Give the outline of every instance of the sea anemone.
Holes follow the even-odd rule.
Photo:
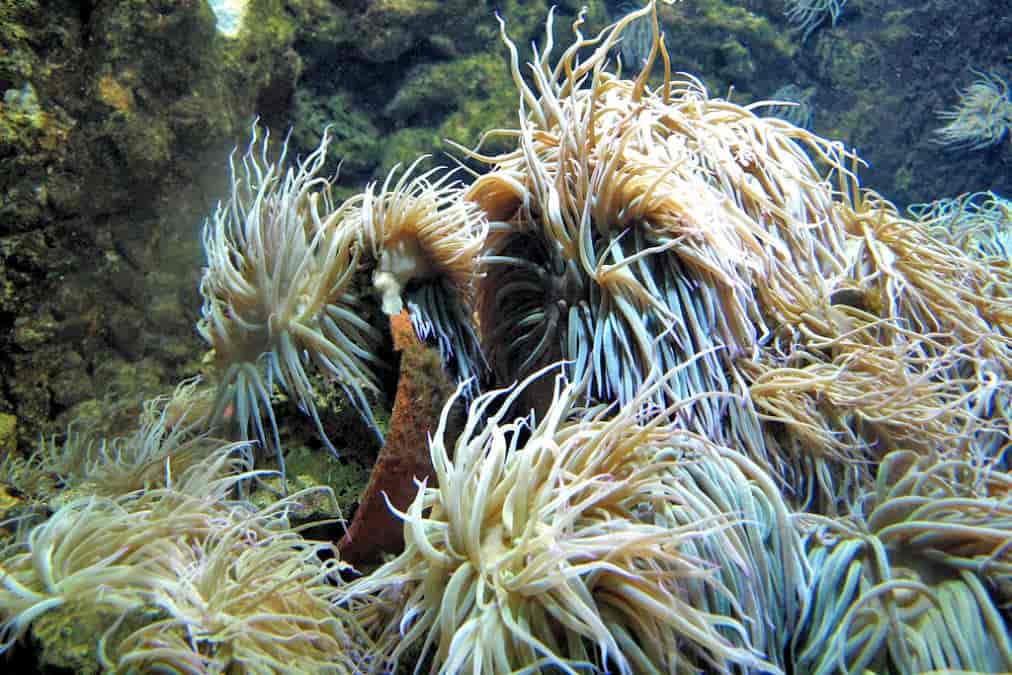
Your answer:
[[[873,492],[867,495],[861,508],[849,521],[830,521],[814,516],[800,517],[809,523],[809,560],[816,577],[804,608],[804,618],[794,641],[795,663],[805,672],[818,673],[893,670],[904,673],[943,671],[1008,672],[1012,667],[1012,641],[998,607],[1007,606],[1012,590],[1012,483],[1007,474],[939,454],[926,455],[897,450],[881,460]]]
[[[288,513],[299,510],[304,494],[294,495],[260,511],[233,498],[236,484],[250,477],[248,463],[228,445],[159,488],[113,498],[89,497],[72,500],[27,534],[19,552],[4,552],[0,601],[2,652],[39,622],[70,623],[85,633],[93,657],[112,673],[169,669],[173,672],[221,672],[235,667],[247,672],[351,672],[354,628],[331,606],[342,566],[330,544],[306,540],[288,524]]]
[[[915,219],[924,223],[930,230],[933,237],[954,246],[976,260],[989,262],[992,272],[1001,275],[1007,294],[1012,288],[1012,201],[990,191],[961,194],[956,198],[936,200],[932,202],[910,205],[907,210]]]
[[[794,28],[802,34],[802,42],[806,41],[810,35],[824,23],[828,17],[832,26],[835,26],[848,0],[785,0],[785,15]]]
[[[1012,126],[1012,101],[1007,83],[995,72],[985,73],[974,71],[979,78],[959,93],[959,103],[956,108],[939,112],[937,116],[948,124],[935,131],[935,140],[938,144],[951,148],[982,149],[999,144],[1007,137]]]
[[[803,88],[796,84],[791,83],[781,87],[774,92],[767,113],[784,120],[796,126],[808,129],[812,129],[814,118],[814,112],[813,99],[816,91],[815,87]]]
[[[830,358],[818,350],[799,348],[786,356],[770,351],[756,362],[742,365],[749,383],[749,397],[767,427],[766,447],[780,463],[777,473],[785,477],[786,488],[797,497],[797,505],[827,513],[847,513],[864,494],[873,476],[875,462],[891,450],[906,449],[928,454],[942,450],[992,463],[1001,454],[999,438],[1007,439],[1007,421],[993,418],[990,405],[994,400],[1006,400],[1010,390],[997,374],[978,362],[973,344],[946,349],[914,335],[892,345],[882,344],[873,327],[855,331],[832,344],[836,354]],[[977,364],[978,371],[963,372],[971,364]]]
[[[550,14],[546,45],[531,61],[532,88],[521,77],[517,51],[502,27],[522,110],[518,130],[506,132],[519,138],[518,150],[494,157],[469,150],[468,155],[492,166],[466,193],[487,213],[491,224],[477,304],[484,348],[501,384],[517,380],[558,359],[568,360],[568,375],[590,401],[628,403],[647,380],[669,370],[679,374],[655,391],[654,405],[664,411],[671,402],[695,398],[694,404],[677,409],[682,424],[722,442],[751,432],[723,428],[727,420],[744,416],[731,400],[700,396],[708,392],[742,392],[734,361],[754,357],[773,326],[789,320],[798,294],[826,292],[829,280],[845,266],[844,230],[834,206],[830,174],[844,171],[850,156],[839,147],[780,120],[757,117],[751,109],[709,97],[696,79],[674,80],[652,2],[592,39],[581,35],[582,14],[574,25],[576,42],[551,66],[552,31]],[[608,52],[627,25],[645,16],[655,25],[653,45],[646,67],[636,81],[618,79],[604,68]],[[666,68],[659,88],[649,88],[647,78],[658,56]],[[807,153],[816,156],[830,171],[819,171]],[[584,62],[579,56],[589,46],[595,49]],[[691,360],[693,368],[676,368]]]
[[[339,225],[352,205],[333,207],[329,181],[320,175],[330,137],[325,133],[318,148],[294,168],[285,169],[286,142],[277,161],[268,160],[269,138],[254,128],[250,145],[239,167],[231,163],[233,186],[230,201],[219,206],[204,228],[204,245],[207,261],[200,287],[204,302],[198,329],[213,350],[219,376],[218,395],[213,418],[217,423],[232,418],[243,438],[258,438],[275,449],[283,472],[285,466],[271,401],[274,382],[290,393],[313,420],[329,450],[336,453],[321,425],[310,373],[312,369],[335,382],[378,435],[367,394],[381,390],[376,370],[382,363],[378,353],[384,336],[370,324],[354,281],[362,253],[351,230]]]
[[[213,400],[213,394],[203,386],[200,378],[192,378],[179,384],[171,396],[158,397],[144,403],[137,430],[130,435],[111,438],[97,438],[77,420],[68,427],[61,442],[43,440],[33,456],[40,470],[49,474],[59,483],[59,489],[52,489],[48,497],[61,502],[71,496],[96,495],[113,497],[148,488],[162,487],[167,476],[180,475],[189,467],[200,462],[223,445],[207,431],[207,411]],[[247,454],[249,449],[242,444],[235,444],[233,449],[240,454]]]
[[[682,668],[765,668],[774,673],[796,617],[805,580],[801,545],[774,484],[746,457],[667,424],[637,422],[637,414],[652,396],[649,389],[615,414],[577,410],[578,388],[557,378],[551,407],[537,424],[528,417],[507,421],[508,412],[524,386],[481,394],[470,405],[466,425],[451,449],[445,445],[451,400],[445,407],[430,449],[438,485],[423,485],[404,514],[405,551],[345,590],[343,602],[377,641],[379,669],[394,669],[409,653],[421,663],[430,658],[433,672],[502,672],[549,667],[571,674],[588,667],[616,672],[670,672]]]
[[[416,166],[427,158],[422,157],[398,176],[399,166],[393,169],[378,190],[375,183],[368,185],[365,191],[348,202],[350,208],[344,226],[356,235],[360,246],[368,255],[374,266],[373,286],[381,296],[382,309],[388,315],[398,314],[406,304],[417,335],[421,340],[434,340],[448,368],[462,381],[476,382],[483,375],[484,363],[473,322],[473,297],[479,257],[488,232],[487,219],[474,203],[462,198],[461,188],[451,172],[438,168],[414,176]]]
[[[951,335],[951,342],[966,344],[982,341],[983,354],[1009,362],[1003,336],[1012,336],[1012,303],[1002,291],[1008,272],[971,258],[964,252],[935,237],[926,223],[902,217],[892,205],[873,192],[865,191],[840,204],[848,233],[853,236],[849,258],[848,283],[862,290],[869,308],[880,318],[888,319],[891,325],[910,330],[922,335]]]
[[[640,12],[640,17],[630,23],[624,32],[620,42],[618,51],[622,58],[623,66],[633,72],[637,72],[646,62],[651,52],[653,41],[653,27],[649,16]],[[610,0],[604,4],[611,21],[618,21],[622,16],[642,9],[645,3],[641,0]]]

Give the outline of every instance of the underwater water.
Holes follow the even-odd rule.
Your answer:
[[[101,3],[0,0],[0,624],[0,652],[17,672],[371,672],[846,673],[1012,672],[1012,478],[1009,473],[1012,288],[1012,11],[979,0],[687,0],[570,2],[425,0],[124,0]]]

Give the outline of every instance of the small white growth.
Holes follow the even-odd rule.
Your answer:
[[[239,34],[247,8],[249,0],[209,0],[211,8],[216,17],[216,25],[218,32],[227,37],[234,38]]]

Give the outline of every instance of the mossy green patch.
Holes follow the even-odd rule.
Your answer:
[[[818,41],[816,49],[816,56],[821,78],[831,79],[836,87],[859,94],[867,89],[869,80],[869,72],[877,72],[882,57],[878,47],[869,41],[857,40],[834,34],[827,34]]]
[[[0,413],[0,459],[16,451],[17,445],[17,417],[13,415],[5,413]]]
[[[506,63],[499,55],[479,54],[448,62],[422,65],[414,70],[384,111],[388,117],[415,128],[436,126],[435,134],[428,134],[429,139],[435,136],[437,150],[444,139],[449,139],[466,146],[473,146],[486,130],[517,126],[517,93]],[[402,139],[416,144],[424,135],[416,134]]]
[[[894,46],[908,39],[914,34],[910,24],[911,17],[915,14],[915,9],[900,9],[887,12],[882,17],[885,27],[879,35],[882,43],[887,45]]]
[[[370,468],[353,457],[336,457],[324,450],[315,450],[303,446],[290,449],[286,456],[286,463],[290,490],[298,490],[316,486],[325,486],[332,489],[337,500],[337,506],[346,508],[358,498],[368,481]],[[333,513],[334,505],[330,504],[329,513]],[[321,504],[320,512],[327,513]]]
[[[392,133],[384,139],[378,173],[384,175],[398,165],[405,167],[409,166],[416,160],[424,155],[429,155],[428,159],[423,160],[417,167],[419,171],[424,171],[443,163],[442,157],[437,157],[432,155],[441,144],[441,138],[437,132],[428,127],[410,127]]]
[[[334,154],[344,159],[342,185],[359,184],[384,176],[395,164],[409,165],[423,153],[434,158],[419,165],[420,171],[447,162],[444,152],[460,155],[444,142],[448,139],[472,147],[487,129],[517,126],[517,91],[510,75],[507,49],[501,39],[499,22],[487,6],[461,0],[442,3],[372,2],[367,11],[357,16],[337,6],[321,14],[320,0],[303,0],[295,3],[299,26],[296,44],[306,60],[306,77],[295,97],[294,119],[298,146],[303,153],[313,148],[325,124],[335,124]],[[549,3],[512,0],[497,5],[509,35],[527,58],[532,40],[542,45]],[[571,25],[579,3],[565,3],[557,12],[553,33],[558,46],[572,41]],[[602,2],[591,3],[584,30],[589,35],[607,23]],[[485,147],[486,152],[506,150],[507,143],[499,141]]]
[[[895,190],[899,193],[906,195],[913,193],[917,185],[916,178],[913,167],[908,164],[905,164],[897,169],[893,176],[894,186]]]
[[[288,106],[302,68],[301,59],[292,47],[297,34],[297,26],[282,0],[250,0],[242,28],[237,40],[224,41],[224,54],[235,83],[237,93],[246,92],[256,95],[256,111],[270,123],[287,123]]]
[[[354,176],[369,175],[380,162],[384,145],[374,124],[364,112],[353,105],[348,95],[339,92],[327,97],[319,97],[304,89],[299,89],[295,95],[294,115],[298,122],[292,133],[292,141],[302,154],[317,146],[325,129],[332,140],[328,150],[326,173],[332,175],[338,172],[339,165],[342,174]]]
[[[128,611],[125,615],[111,603],[107,605],[95,605],[76,602],[61,606],[43,614],[32,623],[32,632],[41,646],[39,660],[42,664],[80,674],[97,673],[103,671],[98,656],[99,641],[105,636],[113,644],[140,628],[166,617],[154,608]],[[113,634],[107,636],[111,628]]]
[[[659,13],[674,68],[692,73],[702,78],[710,90],[722,96],[732,85],[738,94],[747,99],[764,98],[783,83],[776,81],[790,70],[789,65],[798,48],[787,31],[773,24],[768,16],[731,0],[699,0],[694,2],[659,5]]]

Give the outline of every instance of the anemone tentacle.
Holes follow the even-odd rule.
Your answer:
[[[346,219],[346,226],[356,233],[360,247],[367,253],[373,266],[373,287],[381,296],[382,310],[390,316],[399,313],[406,305],[415,331],[421,339],[434,341],[446,365],[460,381],[479,383],[486,367],[472,319],[478,258],[488,234],[488,220],[474,202],[462,198],[461,186],[454,173],[439,167],[417,175],[416,168],[424,156],[402,171],[397,165],[379,186],[372,182],[356,200]]]
[[[255,437],[276,450],[283,467],[279,436],[271,402],[275,383],[290,394],[312,419],[329,450],[336,452],[325,433],[318,412],[311,370],[337,382],[377,435],[381,435],[372,417],[368,395],[380,392],[377,370],[384,366],[378,354],[383,341],[381,333],[366,321],[354,278],[362,255],[352,232],[342,223],[353,204],[333,208],[329,180],[321,176],[330,136],[325,133],[318,148],[294,168],[285,169],[287,141],[276,161],[269,161],[267,133],[261,138],[255,125],[251,142],[239,168],[232,162],[233,191],[228,204],[220,205],[205,226],[204,245],[208,261],[200,286],[204,301],[199,331],[212,348],[221,375],[214,419],[221,424],[231,415],[242,437]]]

